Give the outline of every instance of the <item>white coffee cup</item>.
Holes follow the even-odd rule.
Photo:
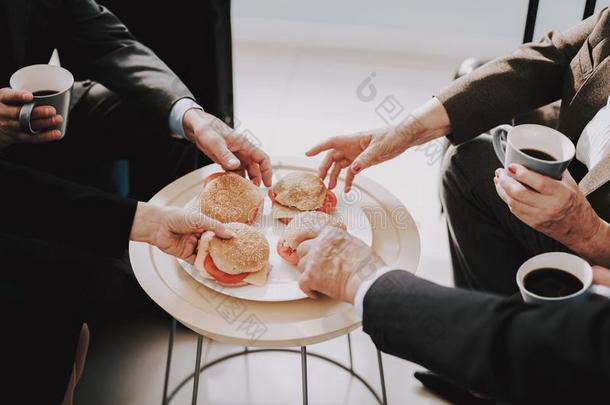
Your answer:
[[[516,276],[516,281],[524,301],[531,303],[563,302],[581,300],[587,297],[591,292],[600,295],[610,298],[610,288],[596,285],[592,285],[593,276],[593,272],[590,264],[583,259],[575,255],[562,252],[551,252],[535,256],[524,262],[518,270]],[[541,268],[552,268],[566,271],[579,279],[583,285],[580,290],[572,294],[561,297],[547,297],[536,294],[526,289],[524,285],[525,277],[530,273]]]
[[[22,130],[33,135],[39,132],[51,129],[59,129],[61,133],[61,138],[65,135],[68,122],[68,117],[74,81],[73,75],[67,70],[61,67],[52,65],[32,65],[23,68],[14,73],[10,79],[10,88],[17,90],[24,90],[35,94],[33,102],[25,104],[21,107],[19,118],[20,126]],[[62,124],[52,128],[45,128],[37,131],[32,128],[31,123],[31,118],[32,112],[35,107],[40,105],[47,106],[53,106],[58,114],[62,116],[63,120]],[[46,95],[36,95],[35,92],[48,91],[53,93]]]

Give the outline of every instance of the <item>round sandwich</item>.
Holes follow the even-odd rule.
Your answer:
[[[213,232],[205,232],[199,241],[197,255],[195,261],[195,268],[206,278],[211,279],[224,287],[237,287],[250,284],[260,286],[265,285],[270,268],[269,259],[270,251],[269,244],[264,235],[251,226],[239,223],[231,223],[226,225],[236,234],[232,239],[221,239],[216,237]]]
[[[346,230],[346,226],[338,219],[331,216],[325,213],[317,211],[308,211],[296,215],[292,221],[288,225],[283,232],[282,237],[278,240],[277,249],[278,254],[286,261],[296,266],[299,260],[296,251],[301,241],[296,238],[300,235],[305,234],[309,231],[313,231],[326,226],[333,226],[341,229]]]
[[[272,217],[279,220],[284,223],[288,223],[297,215],[303,212],[310,211],[318,211],[326,213],[331,213],[337,205],[337,198],[325,185],[319,177],[313,174],[304,172],[293,172],[288,174],[275,184],[273,188],[269,191],[269,196],[273,202],[272,209]]]
[[[234,173],[226,173],[222,172],[210,175],[204,182],[204,189],[199,197],[199,208],[202,214],[209,216],[223,223],[237,222],[251,224],[256,221],[257,217],[261,213],[264,200],[264,194],[261,189],[246,179]]]

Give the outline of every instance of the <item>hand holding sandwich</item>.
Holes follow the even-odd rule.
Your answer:
[[[233,232],[228,229],[221,223],[200,213],[178,208],[160,207],[147,203],[139,202],[136,211],[130,235],[130,240],[148,243],[157,247],[166,253],[186,260],[193,263],[196,256],[196,250],[200,235],[206,231],[213,231],[218,238],[228,239],[233,237]]]
[[[449,134],[451,130],[450,119],[444,107],[437,98],[433,98],[416,109],[402,123],[374,130],[361,132],[351,135],[333,137],[315,146],[305,154],[310,157],[318,155],[322,152],[328,151],[319,169],[319,176],[324,180],[330,173],[329,188],[332,189],[336,186],[339,175],[344,169],[348,168],[344,191],[349,193],[355,176],[363,170],[369,167],[386,161],[398,156],[411,147],[422,144],[439,137]]]

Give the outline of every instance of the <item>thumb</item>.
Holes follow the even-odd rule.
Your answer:
[[[222,239],[230,239],[235,236],[234,232],[228,227],[224,224],[212,218],[202,214],[200,212],[192,211],[189,216],[189,219],[187,225],[189,227],[188,231],[193,232],[211,231],[215,233],[215,235]]]
[[[216,159],[216,162],[222,166],[226,170],[235,170],[239,168],[241,164],[240,160],[230,151],[225,140],[220,136],[211,144],[210,148],[212,153]]]

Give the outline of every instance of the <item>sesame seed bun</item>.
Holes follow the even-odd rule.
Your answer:
[[[237,283],[225,283],[218,280],[208,273],[205,265],[206,257],[210,255],[210,245],[213,239],[217,239],[212,231],[208,231],[203,233],[198,244],[198,249],[196,258],[194,262],[194,266],[204,278],[214,280],[214,282],[225,287],[239,287],[247,285],[263,286],[266,283],[268,275],[271,269],[270,265],[267,261],[262,265],[260,271],[247,273],[247,276],[241,281]],[[212,257],[215,266],[220,269],[214,261],[219,259]],[[236,224],[238,225],[247,226],[242,224]]]
[[[327,189],[322,180],[315,174],[303,172],[293,172],[288,174],[275,184],[273,191],[275,195],[275,200],[282,205],[304,211],[315,210],[323,206],[326,197]]]
[[[199,198],[199,206],[201,213],[217,220],[223,223],[238,222],[243,223],[253,223],[258,215],[262,212],[262,208],[264,197],[260,188],[244,178],[234,173],[227,173],[210,181],[205,187]]]
[[[231,223],[226,225],[235,233],[235,237],[231,239],[220,239],[216,237],[212,238],[209,242],[209,253],[216,266],[222,271],[228,274],[232,274],[251,273],[260,271],[266,266],[268,266],[270,253],[269,243],[263,234],[251,226],[239,223]]]

